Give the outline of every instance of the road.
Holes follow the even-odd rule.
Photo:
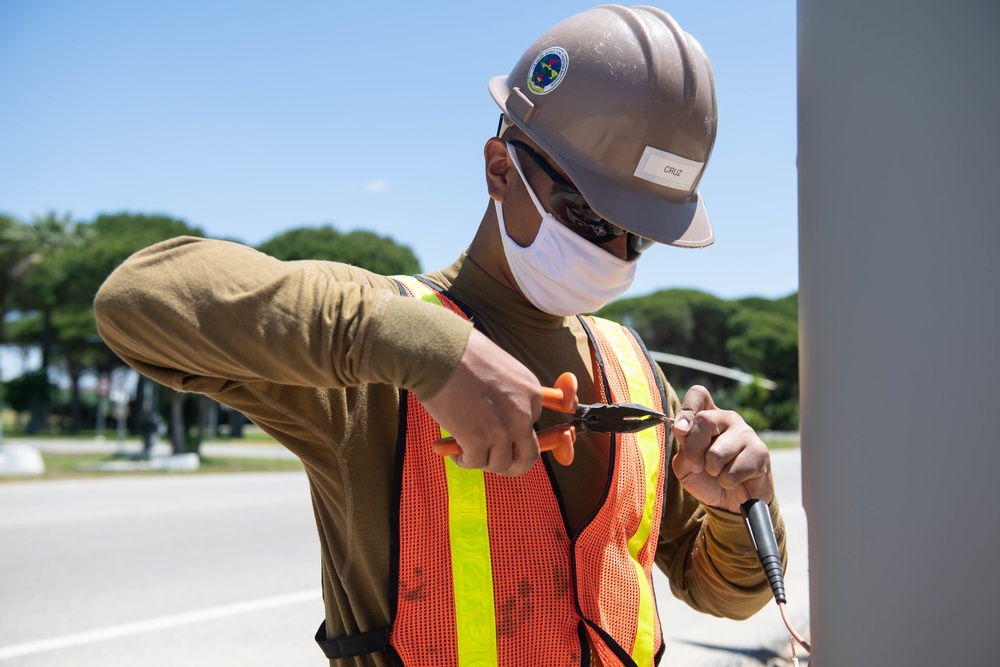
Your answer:
[[[272,473],[9,483],[0,486],[0,664],[32,666],[161,666],[323,664],[311,637],[321,618],[319,548],[303,473]]]
[[[305,476],[301,473],[250,474],[145,477],[0,483],[0,665],[24,667],[212,666],[238,664],[242,667],[326,664],[311,637],[322,616],[319,583],[319,550]],[[663,664],[697,667],[763,664],[761,646],[776,646],[783,638],[780,616],[773,604],[747,622],[725,621],[692,612],[671,597],[664,579],[657,577],[658,604],[664,624],[668,655]],[[795,539],[791,543],[793,561],[785,580],[793,618],[805,625],[807,589],[804,516],[801,510],[798,451],[775,453],[774,460],[782,505]]]

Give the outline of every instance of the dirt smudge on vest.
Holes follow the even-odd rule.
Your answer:
[[[559,595],[568,595],[572,587],[572,582],[568,572],[563,569],[555,566],[552,570],[552,582],[553,590]]]
[[[500,636],[509,637],[517,635],[530,621],[533,610],[531,596],[533,589],[530,579],[524,578],[518,584],[518,594],[509,596],[499,609],[497,631]]]
[[[402,598],[407,601],[414,601],[426,599],[427,593],[425,589],[426,585],[422,568],[415,568],[413,571],[413,582],[409,582],[402,580],[400,581]]]

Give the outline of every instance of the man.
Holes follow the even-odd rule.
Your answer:
[[[597,309],[626,290],[642,252],[654,242],[697,247],[712,243],[711,228],[696,186],[715,139],[716,111],[711,68],[700,46],[659,9],[604,6],[579,14],[553,27],[531,46],[507,77],[495,77],[488,88],[503,111],[500,131],[484,147],[486,186],[491,200],[469,249],[451,267],[417,278],[392,279],[331,262],[280,262],[239,244],[188,238],[171,240],[135,254],[110,276],[94,302],[101,335],[131,366],[174,389],[204,393],[244,413],[303,460],[310,482],[322,549],[326,618],[317,639],[333,665],[649,665],[659,659],[663,642],[649,575],[654,562],[668,574],[674,593],[704,612],[742,619],[758,610],[771,596],[738,511],[748,495],[769,502],[782,550],[785,544],[765,445],[737,414],[717,409],[706,389],[695,387],[680,402],[633,334],[610,322],[574,316]],[[563,422],[567,416],[541,409],[542,389],[567,370],[577,375],[580,402],[641,402],[669,413],[676,423],[626,435],[579,434],[572,463],[564,466],[541,454],[535,429]],[[462,449],[452,460],[435,455],[432,443],[450,433]]]

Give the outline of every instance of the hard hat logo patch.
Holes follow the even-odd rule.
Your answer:
[[[568,54],[562,47],[552,47],[540,53],[533,62],[529,70],[528,87],[533,93],[541,95],[548,93],[555,89],[564,78],[568,69]]]

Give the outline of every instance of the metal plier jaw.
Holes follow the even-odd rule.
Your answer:
[[[667,420],[667,415],[636,403],[619,403],[617,404],[584,404],[578,405],[574,419],[569,423],[575,426],[578,430],[603,433],[633,433],[660,424]]]
[[[550,451],[560,464],[569,465],[575,457],[574,446],[577,431],[603,433],[634,433],[670,420],[667,415],[636,403],[596,404],[580,404],[577,397],[578,381],[574,374],[567,372],[558,377],[553,387],[543,387],[542,407],[574,416],[570,421],[551,426],[536,433],[541,451]],[[442,456],[462,454],[461,446],[452,438],[445,438],[432,443],[433,451]]]

